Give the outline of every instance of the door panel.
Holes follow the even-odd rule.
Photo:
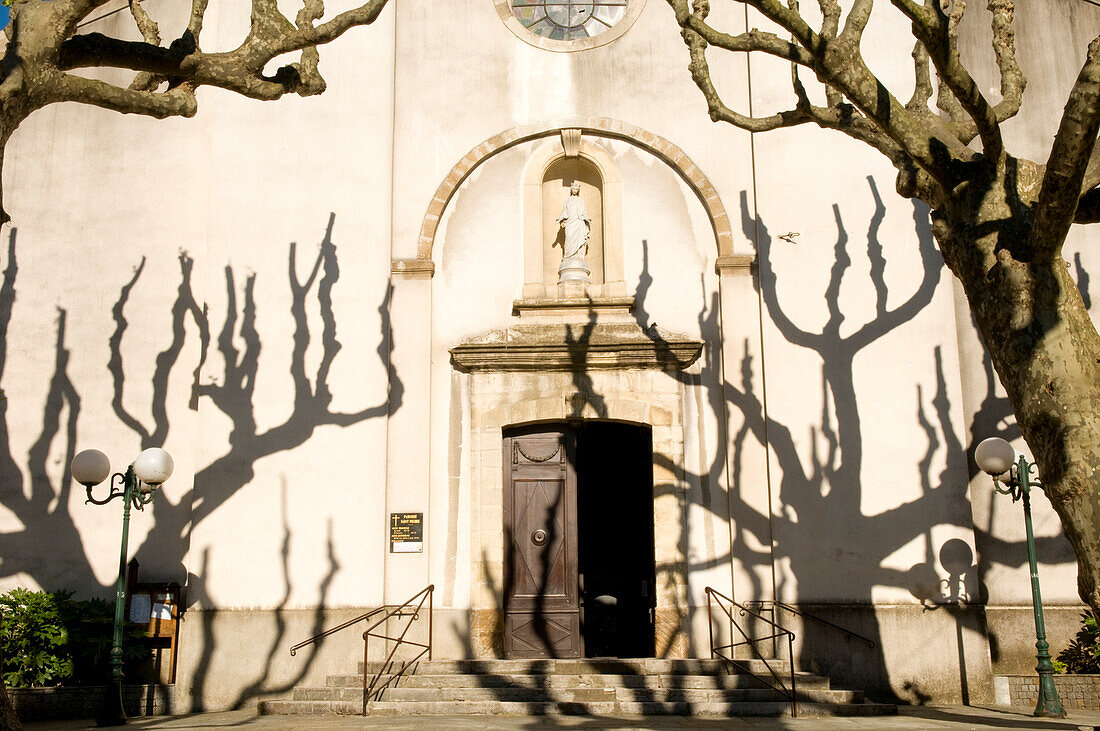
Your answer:
[[[505,654],[514,658],[578,657],[582,654],[577,583],[576,475],[571,457],[572,447],[568,432],[562,426],[515,434],[504,439],[504,523],[506,556],[505,613]]]

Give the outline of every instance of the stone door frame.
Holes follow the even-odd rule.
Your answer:
[[[596,419],[648,426],[652,430],[655,557],[657,574],[656,609],[656,654],[660,657],[686,657],[688,652],[689,612],[687,566],[682,531],[687,530],[688,484],[681,467],[684,463],[684,415],[685,383],[672,374],[656,370],[608,371],[580,375],[567,372],[477,372],[462,376],[469,379],[471,542],[471,650],[476,658],[502,657],[503,643],[503,608],[504,548],[500,533],[503,522],[503,485],[502,444],[504,429],[541,423]]]

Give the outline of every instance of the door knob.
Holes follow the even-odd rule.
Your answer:
[[[531,541],[537,546],[545,545],[548,539],[548,535],[546,531],[542,529],[536,529],[531,535]]]

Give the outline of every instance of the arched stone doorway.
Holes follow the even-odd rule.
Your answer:
[[[688,485],[683,474],[672,466],[684,463],[684,421],[685,383],[656,368],[625,371],[601,370],[588,373],[582,379],[569,372],[502,372],[476,369],[469,374],[471,501],[471,553],[474,584],[471,596],[471,651],[475,657],[492,657],[505,655],[505,555],[502,527],[504,523],[504,468],[502,436],[518,425],[579,424],[592,420],[630,423],[646,430],[650,437],[650,459],[647,468],[652,484],[653,557],[656,569],[653,596],[654,656],[687,656],[687,562],[679,528],[686,523]]]

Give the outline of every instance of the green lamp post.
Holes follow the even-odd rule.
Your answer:
[[[975,459],[980,469],[993,477],[995,490],[999,493],[1011,495],[1014,502],[1022,499],[1024,514],[1036,633],[1037,664],[1036,669],[1039,675],[1039,687],[1037,704],[1033,716],[1064,718],[1066,713],[1058,695],[1053,678],[1054,670],[1045,633],[1045,627],[1037,568],[1030,503],[1030,492],[1032,485],[1042,489],[1041,481],[1031,476],[1036,466],[1020,454],[1017,461],[1015,451],[1007,441],[998,437],[992,437],[981,441],[975,451]],[[997,481],[1005,482],[1006,487],[1002,488]]]
[[[111,475],[109,494],[101,500],[93,497],[91,489],[106,479],[111,470],[107,456],[95,449],[83,450],[75,456],[71,464],[71,472],[74,479],[86,488],[88,502],[98,505],[106,504],[116,498],[123,498],[123,515],[119,573],[116,589],[113,641],[110,656],[112,671],[111,685],[106,690],[103,707],[96,725],[103,726],[124,725],[127,721],[122,702],[121,691],[123,673],[122,638],[127,580],[127,562],[128,530],[131,506],[141,510],[153,500],[156,489],[171,476],[174,467],[172,458],[165,450],[155,447],[144,450],[124,472]]]

